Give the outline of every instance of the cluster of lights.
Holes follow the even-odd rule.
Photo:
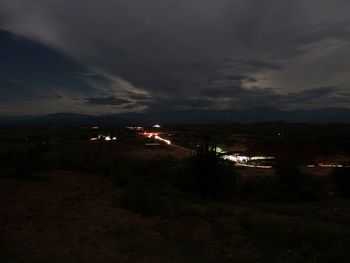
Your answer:
[[[159,133],[155,133],[143,132],[142,135],[149,138],[153,138],[160,141],[164,142],[169,145],[171,144],[171,141],[163,138],[159,136]]]
[[[90,141],[104,140],[105,141],[115,141],[118,139],[115,137],[100,135],[97,137],[90,138]]]
[[[275,158],[276,157],[262,156],[255,156],[251,157],[247,156],[243,156],[238,154],[235,154],[231,155],[224,155],[221,157],[225,160],[228,160],[239,163],[239,162],[244,163],[246,163],[250,161],[265,160],[274,160]]]
[[[143,127],[139,126],[127,126],[129,127],[125,127],[130,130],[142,131],[143,129]]]
[[[263,156],[253,156],[253,157],[238,155],[240,154],[234,154],[232,155],[222,155],[221,158],[235,163],[236,166],[252,167],[257,168],[272,168],[272,166],[270,165],[262,165],[248,163],[251,161],[271,160],[273,160],[275,159],[275,157]]]
[[[309,168],[313,168],[317,166],[324,168],[342,168],[346,167],[346,168],[350,167],[349,165],[338,164],[334,163],[327,164],[321,163],[320,163],[316,165],[308,165]]]
[[[251,159],[247,156],[242,156],[235,154],[233,155],[224,155],[221,157],[222,159],[231,161],[237,163],[246,163]]]

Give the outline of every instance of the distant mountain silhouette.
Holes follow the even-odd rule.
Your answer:
[[[285,111],[266,108],[258,108],[247,110],[222,110],[218,111],[202,110],[171,111],[163,112],[135,113],[112,114],[95,116],[82,114],[68,113],[58,113],[40,116],[29,116],[7,117],[0,118],[0,125],[45,125],[64,124],[71,125],[108,124],[112,125],[121,124],[144,124],[157,122],[171,124],[205,124],[228,123],[246,123],[269,122],[281,121],[288,122],[321,123],[350,123],[350,109],[334,108],[327,108],[307,111],[305,110]]]

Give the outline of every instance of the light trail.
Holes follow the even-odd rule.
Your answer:
[[[346,165],[338,164],[326,164],[320,163],[316,166],[323,168],[349,168],[350,166]]]
[[[163,138],[159,136],[159,133],[154,133],[144,132],[140,134],[142,135],[149,138],[153,138],[160,141],[164,142],[169,145],[171,145],[171,141]]]
[[[227,154],[219,155],[222,159],[233,162],[236,167],[256,168],[265,169],[273,169],[275,166],[270,163],[266,164],[260,163],[265,161],[274,162],[276,159],[276,157],[268,156],[246,156],[242,155],[235,153],[237,154]],[[173,145],[173,146],[182,150],[190,151],[190,149],[174,144],[174,146],[171,141],[163,138],[156,132],[145,132],[147,131],[138,134],[148,138],[152,138],[156,140],[161,141],[169,145]],[[313,165],[305,165],[309,168],[314,168],[318,167],[323,168],[333,168],[350,167],[349,165],[345,165],[333,163],[328,164],[321,163]],[[220,149],[222,154],[227,152]],[[253,163],[255,162],[261,162],[259,163]]]
[[[238,167],[243,167],[254,168],[267,169],[271,169],[274,167],[272,166],[255,165],[249,164],[236,163],[235,166]]]
[[[267,156],[251,156],[253,157],[238,155],[240,154],[234,154],[232,155],[222,155],[221,158],[225,160],[227,160],[233,162],[236,167],[242,167],[255,168],[268,169],[272,169],[273,167],[272,165],[268,165],[258,164],[251,163],[251,161],[270,161],[275,160],[275,157]]]
[[[306,166],[308,168],[350,168],[350,165],[345,164],[333,163],[319,163],[315,164],[311,164]]]

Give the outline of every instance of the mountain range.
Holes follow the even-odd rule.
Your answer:
[[[215,111],[207,110],[195,110],[177,111],[159,112],[110,114],[97,116],[71,113],[59,113],[37,116],[26,116],[4,117],[0,117],[0,125],[61,125],[82,125],[101,124],[112,125],[125,124],[130,125],[158,123],[171,124],[213,124],[236,123],[248,123],[271,122],[280,121],[296,123],[313,123],[317,124],[336,123],[350,123],[350,109],[336,108],[327,108],[315,110],[302,110],[286,111],[267,108],[259,108],[247,110],[219,110]]]

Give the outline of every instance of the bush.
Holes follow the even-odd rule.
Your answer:
[[[119,207],[123,208],[128,210],[142,215],[151,216],[164,214],[168,212],[168,206],[166,201],[161,195],[154,191],[151,190],[149,186],[145,185],[141,186],[141,185],[137,186],[129,186],[125,188],[121,194],[117,203]]]
[[[263,201],[270,197],[273,190],[274,182],[272,177],[266,176],[256,176],[258,177],[250,178],[245,178],[239,177],[239,179],[237,183],[235,191],[235,195],[238,197],[249,198],[253,197],[255,201],[256,197],[257,198],[261,201]]]
[[[349,255],[347,247],[349,242],[349,232],[347,229],[335,228],[331,225],[317,222],[304,222],[273,218],[253,217],[244,214],[239,216],[238,221],[239,226],[252,236],[251,239],[254,240],[254,237],[258,237],[263,242],[262,246],[266,249],[272,250],[273,254],[281,249],[304,250],[304,257],[317,254],[321,255],[324,260],[323,262],[348,262]],[[287,262],[283,260],[279,262]],[[301,261],[305,262],[306,260]]]
[[[232,165],[227,165],[220,157],[216,151],[216,147],[209,147],[208,144],[203,144],[195,149],[192,153],[192,157],[187,164],[186,163],[181,176],[181,179],[178,183],[179,188],[184,191],[197,194],[204,198],[214,198],[221,197],[225,198],[230,197],[233,193],[237,178],[237,175]]]
[[[335,168],[332,173],[331,176],[332,181],[336,191],[339,196],[345,198],[350,198],[350,168]]]
[[[197,148],[194,152],[192,156],[192,160],[191,166],[194,177],[195,183],[197,184],[199,192],[203,197],[216,197],[219,192],[219,168],[222,162],[216,152],[215,147],[209,149],[208,145],[204,145]]]
[[[34,170],[38,169],[39,165],[38,159],[40,155],[35,147],[22,146],[24,147],[14,147],[4,150],[0,155],[1,176],[6,177],[20,179],[32,179]]]
[[[118,168],[112,175],[114,179],[116,186],[122,187],[123,186],[133,184],[136,182],[142,183],[146,183],[158,189],[169,189],[172,185],[172,180],[176,177],[178,170],[178,163],[174,160],[135,160],[132,159],[128,160],[124,160],[120,161]]]
[[[275,176],[273,184],[273,188],[275,191],[273,198],[279,201],[317,201],[323,198],[324,194],[324,190],[322,185],[318,182],[311,175],[301,172],[299,169],[296,161],[292,159],[283,159],[278,161],[276,165]]]
[[[118,158],[113,154],[103,148],[99,149],[92,148],[85,148],[84,149],[85,145],[75,145],[74,148],[60,146],[55,149],[44,154],[41,163],[42,166],[49,170],[53,169],[58,170],[67,170],[83,172],[102,175],[112,175],[117,171],[119,164]]]

